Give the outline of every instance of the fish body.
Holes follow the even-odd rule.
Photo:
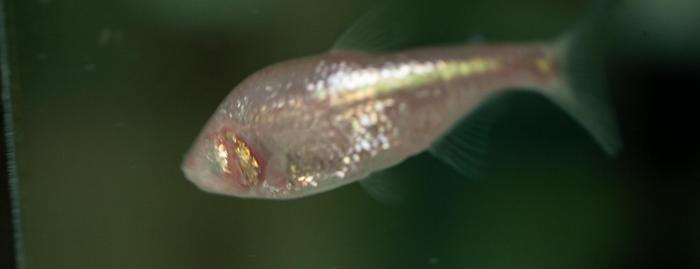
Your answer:
[[[296,198],[324,191],[365,178],[371,173],[389,167],[425,150],[447,133],[458,122],[494,94],[516,87],[551,90],[562,84],[560,57],[556,46],[542,44],[526,44],[439,47],[380,54],[346,51],[335,51],[273,65],[253,74],[242,82],[225,98],[204,128],[183,163],[183,170],[188,178],[203,190],[232,196],[278,199]]]

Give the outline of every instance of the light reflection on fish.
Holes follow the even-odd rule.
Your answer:
[[[614,151],[617,146],[614,138],[601,122],[608,116],[593,112],[596,108],[579,102],[568,86],[562,70],[562,43],[520,44],[438,47],[379,54],[338,51],[272,65],[252,75],[237,86],[224,100],[202,131],[183,163],[183,169],[188,179],[205,191],[241,197],[283,199],[300,197],[328,190],[365,178],[371,173],[394,165],[427,149],[447,133],[463,118],[491,96],[515,87],[531,89],[547,96],[578,120],[608,152]]]

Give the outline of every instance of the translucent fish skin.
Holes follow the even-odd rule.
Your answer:
[[[225,99],[202,131],[183,163],[183,169],[188,179],[204,190],[232,196],[279,199],[296,198],[328,190],[366,177],[369,173],[389,167],[426,149],[449,130],[453,125],[491,95],[512,87],[550,87],[559,81],[559,62],[555,50],[545,44],[449,47],[421,49],[385,54],[368,54],[356,52],[334,52],[276,64],[255,73],[238,85]]]

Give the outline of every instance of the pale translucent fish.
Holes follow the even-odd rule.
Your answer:
[[[438,47],[379,54],[337,51],[273,65],[254,74],[238,85],[224,100],[202,131],[183,163],[183,169],[188,179],[204,190],[233,196],[280,199],[300,197],[332,189],[365,178],[371,173],[394,165],[429,148],[460,121],[492,96],[512,88],[527,88],[545,94],[570,113],[609,151],[614,151],[613,135],[597,121],[608,116],[587,113],[598,108],[577,101],[562,74],[562,46],[545,43],[521,44]]]

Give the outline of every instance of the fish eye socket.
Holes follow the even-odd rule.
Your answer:
[[[228,174],[232,173],[229,164],[229,157],[230,155],[226,146],[218,141],[213,141],[212,145],[209,146],[207,150],[207,158],[209,166],[210,171],[217,175]]]
[[[223,130],[211,140],[211,144],[207,152],[207,158],[209,162],[209,167],[212,172],[218,175],[228,177],[234,177],[241,184],[248,187],[254,186],[258,183],[261,172],[258,160],[256,159],[248,145],[231,130]]]

